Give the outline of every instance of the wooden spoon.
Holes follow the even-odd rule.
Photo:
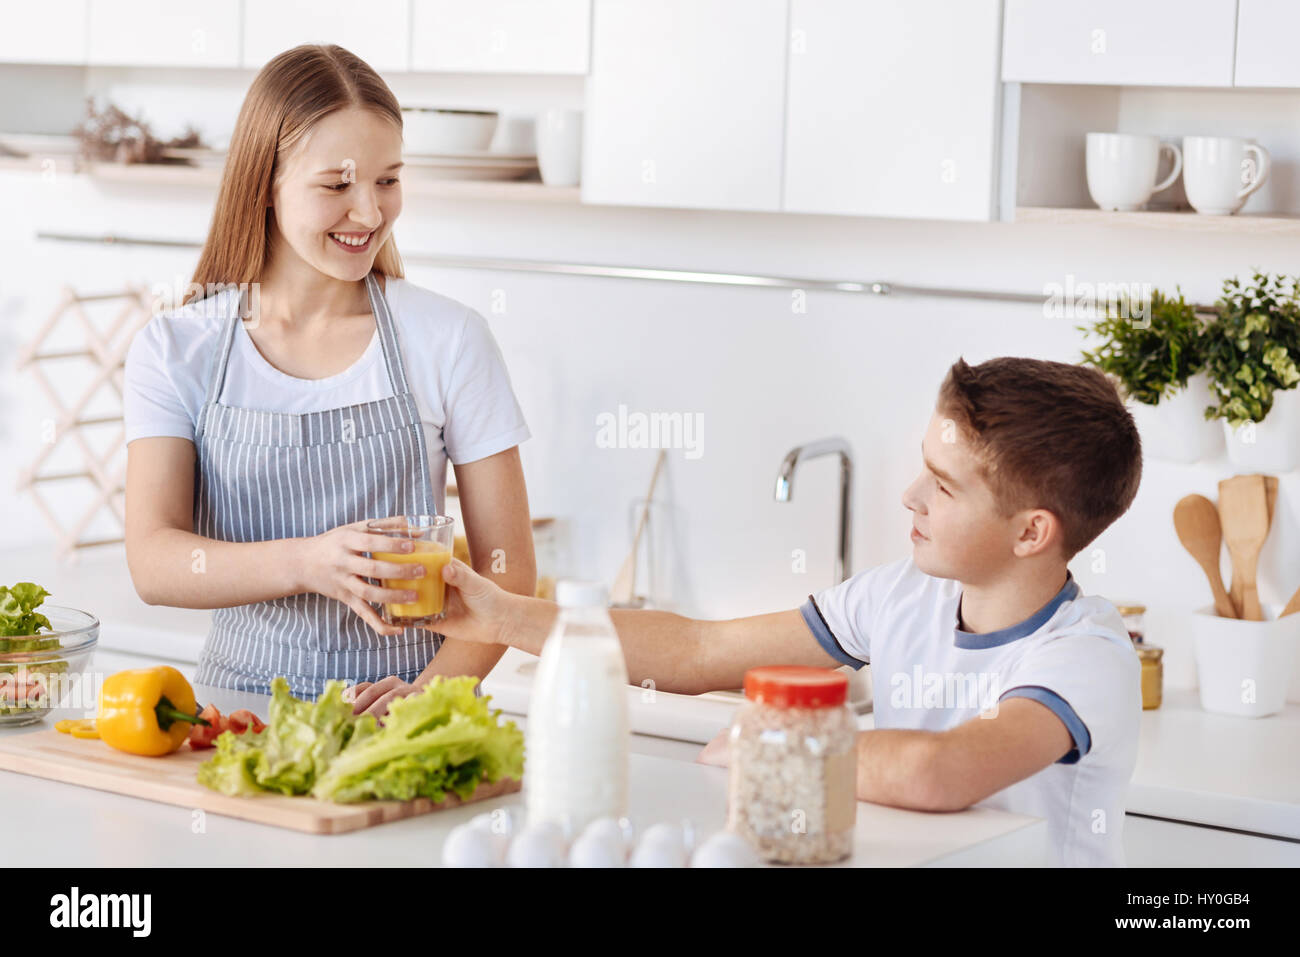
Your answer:
[[[1213,502],[1198,493],[1183,497],[1174,508],[1174,523],[1180,542],[1202,568],[1212,589],[1216,611],[1220,617],[1237,618],[1236,614],[1221,577],[1220,562],[1222,543],[1219,515]]]
[[[1266,483],[1262,474],[1234,476],[1219,483],[1219,510],[1223,533],[1232,560],[1234,580],[1240,577],[1242,598],[1240,617],[1246,620],[1264,621],[1256,587],[1256,577],[1258,557],[1268,533],[1269,527]]]
[[[1268,520],[1270,531],[1278,490],[1278,477],[1265,475],[1264,478],[1266,490]],[[1229,589],[1229,593],[1239,617],[1241,616],[1242,600],[1242,584],[1239,576],[1234,573]]]
[[[1300,588],[1298,588],[1279,615],[1279,618],[1293,613],[1300,612]]]

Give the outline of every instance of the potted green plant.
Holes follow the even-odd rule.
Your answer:
[[[1076,328],[1102,340],[1095,349],[1083,351],[1083,362],[1101,370],[1116,380],[1142,435],[1144,456],[1186,463],[1218,455],[1223,449],[1223,431],[1205,418],[1203,410],[1213,399],[1204,366],[1205,324],[1193,305],[1187,302],[1179,289],[1173,297],[1155,290],[1148,301],[1127,300],[1110,304],[1104,317],[1091,325]]]
[[[1225,281],[1216,318],[1207,326],[1205,360],[1213,391],[1212,403],[1205,410],[1206,419],[1221,419],[1227,440],[1229,460],[1239,468],[1270,472],[1287,472],[1300,466],[1300,341],[1300,291],[1297,278],[1256,272],[1248,284],[1234,278]]]

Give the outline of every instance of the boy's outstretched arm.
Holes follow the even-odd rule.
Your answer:
[[[620,638],[631,685],[653,680],[656,690],[687,694],[740,687],[746,670],[760,665],[789,664],[834,668],[839,663],[823,650],[805,624],[798,609],[723,621],[700,621],[661,611],[613,610],[610,615]],[[508,593],[456,560],[442,571],[448,585],[445,619],[426,627],[456,639],[508,645],[538,655],[558,612],[554,602]]]
[[[1049,708],[1030,698],[1014,697],[1000,702],[993,717],[975,717],[947,731],[888,729],[859,732],[857,744],[857,799],[916,810],[951,811],[964,809],[1052,764],[1073,749],[1073,739],[1063,722]],[[722,735],[705,748],[717,755]]]

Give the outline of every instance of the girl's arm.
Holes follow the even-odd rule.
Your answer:
[[[207,538],[192,532],[196,450],[191,440],[174,437],[139,438],[129,443],[126,491],[126,553],[133,584],[146,604],[194,608],[219,608],[264,601],[311,591],[345,602],[380,635],[401,635],[402,627],[386,625],[369,603],[410,601],[405,592],[373,586],[361,576],[377,579],[407,578],[410,566],[374,561],[361,553],[387,549],[392,540],[365,532],[364,522],[341,526],[316,536],[249,542],[229,542]]]
[[[234,543],[209,539],[192,533],[196,449],[190,440],[172,437],[149,437],[135,440],[129,445],[126,490],[126,556],[133,583],[146,604],[193,608],[218,608],[272,599],[293,593],[295,571],[286,539],[251,543]]]
[[[527,491],[517,446],[486,458],[454,467],[462,514],[473,569],[506,591],[529,596],[535,593],[537,576]],[[415,683],[420,686],[436,675],[472,675],[484,678],[507,649],[504,645],[478,643],[448,637]]]

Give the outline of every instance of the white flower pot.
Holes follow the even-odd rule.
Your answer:
[[[1148,458],[1180,463],[1190,463],[1219,456],[1224,450],[1223,432],[1219,423],[1204,417],[1205,408],[1215,403],[1207,374],[1199,373],[1189,378],[1187,386],[1154,406],[1135,401],[1129,401],[1129,407],[1140,433],[1144,458]]]
[[[1300,386],[1289,390],[1274,392],[1274,404],[1263,423],[1246,423],[1235,430],[1224,420],[1222,427],[1226,440],[1229,461],[1241,471],[1276,473],[1288,472],[1300,467]]]
[[[1247,717],[1261,717],[1277,713],[1284,708],[1291,674],[1300,641],[1300,612],[1276,620],[1282,606],[1272,605],[1263,608],[1267,620],[1260,622],[1218,617],[1212,605],[1196,610],[1191,619],[1202,708],[1207,711]]]

